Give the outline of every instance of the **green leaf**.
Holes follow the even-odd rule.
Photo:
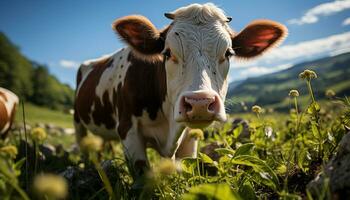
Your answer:
[[[227,148],[218,148],[214,150],[221,155],[229,155],[227,156],[232,157],[235,153],[235,151],[231,149]]]
[[[204,184],[197,186],[190,189],[188,193],[184,194],[182,197],[183,200],[241,200],[240,196],[230,188],[230,186],[226,184]]]
[[[321,137],[319,132],[318,129],[317,124],[314,122],[312,122],[311,125],[311,129],[313,134],[315,138],[320,139],[320,137]]]
[[[21,159],[15,163],[14,167],[16,170],[20,170],[20,169],[23,165],[25,162],[26,158],[25,157]]]
[[[187,173],[192,174],[193,174],[194,171],[197,165],[197,158],[184,158],[183,160],[182,158],[181,164],[182,170]]]
[[[243,129],[243,128],[242,124],[238,124],[240,125],[234,129],[233,132],[233,136],[235,139],[238,138],[241,133]]]
[[[207,163],[212,164],[213,162],[213,161],[210,157],[203,153],[199,152],[199,156],[201,159],[203,163]]]
[[[234,157],[241,155],[250,155],[253,150],[255,145],[253,144],[255,143],[247,143],[242,145],[236,150],[236,151],[234,155]]]
[[[254,171],[259,174],[259,176],[263,179],[262,183],[275,190],[279,184],[278,178],[274,171],[262,160],[256,157],[248,155],[241,155],[236,157],[235,157],[230,161],[234,164],[243,165],[252,167],[253,171]]]
[[[320,105],[316,102],[314,102],[310,104],[307,110],[308,114],[315,114],[319,112],[320,110]]]
[[[251,183],[247,181],[239,188],[239,193],[242,198],[245,199],[253,200],[257,199],[254,189]]]

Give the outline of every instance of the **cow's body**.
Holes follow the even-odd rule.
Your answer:
[[[87,61],[80,66],[77,77],[77,86],[74,116],[78,143],[88,129],[107,140],[120,138],[126,155],[131,161],[136,170],[140,170],[148,165],[145,148],[149,146],[154,148],[163,156],[177,158],[188,156],[196,156],[196,140],[187,134],[191,127],[206,127],[213,121],[225,121],[226,115],[223,103],[227,90],[227,75],[229,67],[229,58],[234,54],[239,57],[248,58],[254,57],[279,42],[285,35],[286,30],[282,25],[267,20],[254,22],[238,35],[234,34],[227,24],[227,18],[220,9],[211,4],[200,5],[196,4],[179,9],[167,16],[174,20],[172,24],[160,32],[145,18],[141,16],[130,16],[119,19],[112,25],[116,32],[127,42],[129,46],[111,55],[105,56],[99,59]]]
[[[125,48],[117,52],[99,59],[88,61],[81,65],[78,77],[75,113],[75,120],[79,127],[85,127],[95,133],[106,139],[110,139],[114,140],[119,138],[123,140],[127,137],[129,131],[135,122],[142,132],[142,136],[156,148],[159,149],[166,143],[167,121],[164,112],[163,103],[165,102],[166,94],[165,80],[166,76],[162,60],[149,62],[136,58],[132,53],[129,48]],[[157,127],[153,131],[153,127]]]
[[[0,134],[3,139],[6,138],[7,135],[10,129],[14,119],[15,115],[16,107],[18,104],[19,100],[17,96],[12,92],[4,88],[0,88]]]

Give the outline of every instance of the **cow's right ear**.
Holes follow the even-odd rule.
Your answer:
[[[115,30],[122,39],[130,45],[133,49],[142,54],[147,55],[151,55],[160,53],[164,47],[164,39],[161,33],[146,17],[137,15],[130,16],[126,16],[116,20],[112,25],[113,30]]]

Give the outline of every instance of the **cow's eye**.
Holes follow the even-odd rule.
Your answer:
[[[170,49],[165,49],[167,50],[163,51],[163,53],[162,53],[165,57],[167,59],[171,57],[171,53]]]
[[[166,60],[170,59],[174,62],[177,63],[178,61],[178,60],[175,55],[172,54],[170,49],[166,49],[163,53],[164,56]]]
[[[228,58],[229,58],[235,54],[235,53],[232,48],[228,48],[226,52],[225,53],[225,57]]]
[[[229,59],[229,58],[235,54],[235,53],[232,48],[228,48],[223,56],[219,59],[219,63],[221,64],[222,63]]]

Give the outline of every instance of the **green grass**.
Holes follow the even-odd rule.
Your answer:
[[[135,199],[216,199],[220,200],[233,199],[329,199],[337,194],[332,194],[327,180],[323,181],[324,187],[317,191],[309,190],[306,185],[318,175],[337,152],[338,145],[342,138],[347,132],[346,127],[350,127],[350,100],[345,98],[339,98],[310,101],[311,92],[298,97],[299,110],[285,114],[275,112],[269,113],[242,113],[231,115],[230,119],[238,117],[249,121],[248,135],[240,138],[243,128],[239,126],[233,130],[231,123],[221,124],[217,123],[203,132],[199,130],[192,131],[199,141],[197,158],[183,158],[176,167],[182,172],[175,172],[175,167],[172,161],[161,159],[157,152],[153,150],[147,150],[152,169],[133,183],[131,174],[135,172],[133,168],[127,169],[127,161],[123,156],[121,143],[114,142],[109,148],[104,148],[95,142],[86,140],[91,151],[80,154],[74,151],[69,151],[57,153],[55,159],[50,160],[49,164],[39,160],[39,172],[59,173],[71,166],[78,167],[80,172],[88,172],[95,167],[100,175],[92,180],[101,184],[90,188],[81,188],[74,193],[78,186],[73,179],[69,184],[71,197],[99,199],[131,199],[137,192],[141,194]],[[17,155],[17,161],[13,155],[15,151],[9,151],[9,146],[13,145],[19,148],[18,136],[11,134],[10,139],[0,143],[0,196],[6,199],[19,199],[20,194],[28,194],[30,198],[35,199],[28,188],[23,187],[30,183],[19,174],[26,174],[30,180],[36,176],[36,172],[28,170],[23,166],[25,154]],[[51,123],[62,126],[71,127],[72,116],[56,111],[37,107],[30,104],[26,105],[27,121],[34,123],[38,122]],[[64,151],[74,142],[74,136],[64,137],[48,133],[48,137],[43,139],[40,143],[55,145],[64,144]],[[106,160],[112,160],[114,168],[108,171],[106,176],[101,170],[100,163]],[[202,147],[213,146],[213,141],[220,147],[208,152],[198,152]],[[76,176],[77,182],[82,181],[91,174]],[[295,106],[290,103],[286,94],[287,99],[280,102],[287,104],[291,109]],[[35,143],[35,138],[29,137],[29,143]],[[87,155],[94,164],[90,163],[85,159]],[[36,150],[36,155],[45,154]],[[18,122],[22,121],[19,111]],[[312,88],[317,92],[317,84]],[[29,160],[34,158],[27,155]]]
[[[70,114],[65,113],[62,111],[54,110],[42,107],[37,106],[29,103],[24,103],[25,116],[27,124],[34,125],[37,123],[43,123],[47,124],[49,123],[65,128],[72,128],[73,126],[73,116]],[[18,123],[23,123],[23,119],[22,104],[20,104],[17,109],[16,117],[15,121]]]
[[[346,89],[350,87],[350,80],[345,81],[332,86],[332,87],[329,88],[333,90],[335,90],[333,91],[338,92]]]

